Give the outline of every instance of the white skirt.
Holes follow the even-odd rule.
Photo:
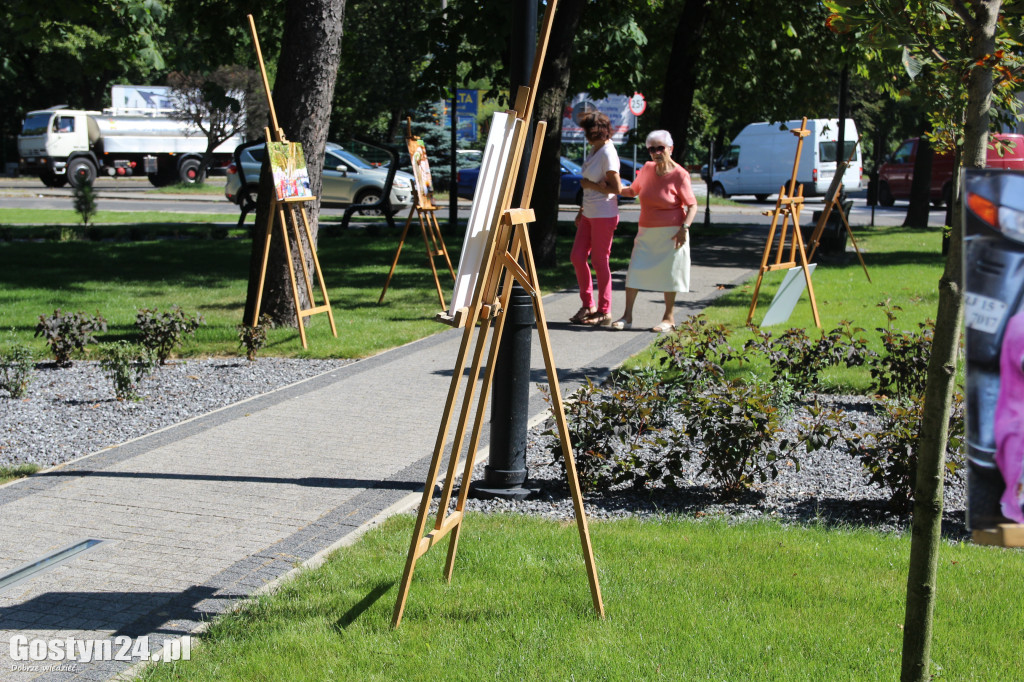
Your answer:
[[[690,280],[690,239],[680,248],[675,248],[674,237],[679,228],[670,226],[649,228],[639,227],[634,243],[626,281],[626,287],[648,291],[673,292],[688,292]]]

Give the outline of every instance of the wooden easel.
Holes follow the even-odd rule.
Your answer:
[[[378,302],[382,303],[395,270],[408,232],[414,212],[417,214],[437,292],[442,309],[446,307],[443,292],[439,280],[438,270],[434,260],[436,256],[443,256],[454,281],[455,273],[445,245],[436,216],[437,208],[432,199],[432,189],[426,192],[417,181],[417,202],[410,212],[402,232],[391,267]],[[412,161],[420,138],[412,135],[411,118],[407,118],[407,137],[405,141]]]
[[[859,136],[857,142],[846,161],[838,163],[836,172],[825,197],[825,208],[822,213],[809,240],[809,250],[808,261],[812,261],[832,210],[837,209],[849,237],[852,242],[868,281],[871,283],[871,279],[847,218],[840,204],[840,190],[845,173],[854,157],[861,138]]]
[[[258,323],[275,219],[279,224],[285,250],[292,293],[296,311],[298,328],[303,349],[308,347],[303,318],[319,313],[327,312],[333,336],[337,337],[336,327],[310,227],[306,210],[306,203],[316,201],[316,196],[293,197],[278,199],[275,192],[265,227],[262,261],[252,322],[253,327]],[[278,124],[253,16],[249,14],[248,18],[252,37],[259,63],[268,104],[271,127],[265,129],[266,141],[287,142],[283,131]],[[289,225],[294,236],[296,249],[311,307],[303,309],[298,289],[288,230]],[[315,305],[313,289],[296,213],[300,216],[306,240],[324,302],[320,306]]]
[[[973,530],[972,535],[972,540],[975,544],[1008,547],[1024,547],[1024,524],[1018,524],[1008,523],[1006,524],[999,524],[993,528],[989,529],[981,529]]]
[[[531,297],[552,398],[552,407],[561,440],[568,484],[571,492],[594,608],[602,618],[604,611],[589,533],[554,362],[527,227],[536,217],[529,206],[546,123],[538,123],[520,209],[510,207],[536,91],[557,0],[551,0],[547,7],[533,69],[530,87],[520,87],[512,112],[516,116],[511,171],[502,181],[497,224],[491,230],[471,304],[452,315],[441,313],[437,319],[465,330],[460,347],[393,614],[392,627],[400,625],[417,559],[451,533],[444,573],[445,580],[450,581],[481,431],[513,282],[518,282]],[[433,530],[424,535],[432,496],[470,350],[475,335],[476,339],[471,368],[466,379],[466,391],[454,436]],[[455,511],[449,512],[456,470],[471,419],[472,427]],[[494,329],[475,414],[470,414],[492,324]],[[517,262],[522,255],[525,266]]]
[[[791,269],[799,264],[803,270],[816,327],[821,327],[799,221],[800,213],[804,201],[802,184],[797,190],[796,179],[804,138],[811,133],[806,128],[807,117],[803,117],[801,127],[790,131],[798,138],[797,148],[791,177],[788,190],[784,184],[780,189],[774,211],[762,213],[773,217],[763,255],[746,324],[751,324],[757,303],[758,292],[766,272]],[[783,220],[774,264],[769,265],[768,261],[771,253],[780,216]],[[793,234],[787,261],[782,261],[787,239],[788,224],[791,217],[793,221]]]

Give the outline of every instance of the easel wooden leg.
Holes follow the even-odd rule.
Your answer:
[[[323,297],[326,310],[330,324],[333,336],[337,338],[337,333],[330,302],[316,250],[311,233],[311,231],[304,206],[301,211],[301,215],[313,262],[318,281]],[[310,297],[312,301],[312,290],[310,290]]]
[[[279,207],[278,211],[282,237],[284,245],[291,287],[293,295],[297,323],[303,348],[307,349],[308,345],[304,328],[304,324],[294,268],[291,249],[289,243],[289,237],[286,225],[286,219],[284,209]]]
[[[863,270],[870,284],[871,280],[869,273],[862,255],[857,244],[850,225],[844,213],[839,211],[848,234],[854,247]]]
[[[442,289],[440,284],[436,265],[434,262],[435,250],[431,248],[430,238],[428,234],[432,229],[430,223],[432,216],[432,211],[420,211],[418,214],[419,222],[425,246],[425,249],[429,265],[432,273],[440,303],[442,309],[446,308]],[[424,213],[428,213],[425,217]]]
[[[532,293],[539,337],[549,383],[551,399],[561,442],[568,483],[571,492],[594,608],[602,619],[605,615],[592,546],[573,454],[570,444],[567,422],[552,353],[542,300],[539,291],[535,290]],[[537,282],[537,271],[533,258],[527,230],[523,227],[519,231],[522,239],[527,271],[531,282]]]
[[[821,324],[813,289],[813,285],[799,224],[800,205],[799,203],[794,206],[794,231],[793,250],[798,251],[800,258],[799,262],[803,269],[814,320],[817,327],[821,329]],[[803,196],[803,186],[801,184],[798,196],[801,200]]]
[[[436,211],[431,213],[431,224],[433,228],[432,232],[432,240],[434,244],[434,250],[444,256],[448,268],[454,281],[456,275],[443,239],[442,232],[436,217]]]
[[[780,207],[785,194],[785,187],[781,187],[768,236],[763,253],[760,267],[754,290],[750,309],[748,313],[747,324],[751,324],[756,308],[759,290],[762,283],[764,274],[767,270],[768,266],[768,262],[774,242],[777,225],[780,214]]]
[[[411,208],[401,235],[395,255],[380,297],[379,296],[378,304],[382,303],[386,294],[389,285],[396,268],[403,245],[410,226],[413,214],[417,209]],[[442,308],[445,307],[442,300]]]

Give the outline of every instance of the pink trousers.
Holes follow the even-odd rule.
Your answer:
[[[596,308],[597,312],[603,314],[610,313],[612,292],[610,267],[609,260],[613,235],[619,220],[618,216],[606,218],[591,218],[581,217],[570,257],[576,273],[583,307]],[[596,275],[598,294],[596,306],[594,300],[591,268],[588,264],[588,256]]]

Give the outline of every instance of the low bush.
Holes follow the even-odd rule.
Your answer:
[[[934,335],[934,321],[930,320],[918,324],[918,331],[897,331],[894,326],[897,311],[901,311],[900,306],[892,306],[886,301],[877,305],[884,308],[887,318],[886,328],[876,328],[881,334],[884,353],[871,359],[870,369],[874,390],[879,394],[897,398],[907,399],[923,395],[926,381],[928,360],[931,353],[932,340]]]
[[[194,334],[197,328],[205,322],[201,315],[188,317],[180,307],[175,304],[169,311],[161,313],[156,309],[141,309],[137,311],[135,326],[141,334],[141,345],[153,351],[160,365],[164,365],[173,350],[181,346],[185,336]]]
[[[0,352],[0,389],[6,390],[13,399],[21,398],[25,393],[31,381],[35,366],[35,360],[31,349],[24,344],[14,343],[7,348]]]
[[[100,347],[100,366],[104,372],[113,382],[116,400],[139,400],[138,385],[144,377],[151,373],[156,364],[154,354],[150,349],[132,344],[124,340],[120,340],[109,344],[105,344]]]
[[[240,346],[246,350],[246,359],[255,363],[257,352],[265,346],[267,338],[267,330],[272,326],[272,320],[269,315],[265,314],[260,316],[258,324],[251,326],[242,324],[237,327],[238,331]]]
[[[74,313],[63,313],[59,308],[50,316],[40,316],[35,331],[35,336],[42,336],[50,348],[59,367],[70,367],[72,353],[76,351],[83,352],[87,344],[98,343],[93,333],[107,330],[107,322],[101,315],[87,316],[81,311]]]

